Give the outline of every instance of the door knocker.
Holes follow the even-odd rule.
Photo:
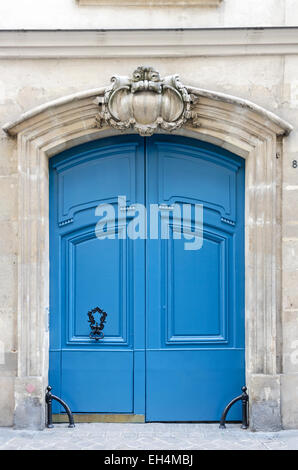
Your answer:
[[[104,338],[104,334],[102,330],[104,329],[107,313],[98,307],[96,307],[88,312],[88,314],[91,331],[89,335],[90,339],[95,339],[95,341],[97,341]],[[96,322],[94,316],[95,313],[98,313],[100,316],[100,323]]]

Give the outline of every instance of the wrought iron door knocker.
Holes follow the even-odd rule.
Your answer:
[[[102,330],[104,329],[107,313],[98,307],[96,307],[88,312],[88,314],[91,331],[89,335],[90,339],[95,339],[95,341],[97,341],[104,338],[104,334]],[[100,317],[100,321],[99,323],[95,321],[94,315],[95,313],[99,313]]]

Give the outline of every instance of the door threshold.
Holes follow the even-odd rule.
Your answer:
[[[87,414],[89,413],[73,413],[75,423],[145,423],[145,415],[137,414],[113,414],[93,413]],[[53,414],[53,423],[68,423],[68,418],[67,414]]]

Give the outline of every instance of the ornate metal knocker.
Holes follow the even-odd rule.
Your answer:
[[[91,331],[89,335],[90,339],[95,339],[95,341],[97,341],[104,338],[104,334],[102,330],[103,330],[107,315],[107,313],[98,307],[96,307],[88,312],[88,314]],[[96,322],[94,316],[95,313],[99,313],[100,317],[100,323]]]

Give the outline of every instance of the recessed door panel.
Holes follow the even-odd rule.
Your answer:
[[[115,239],[98,239],[95,234],[94,228],[86,230],[77,234],[71,234],[63,239],[66,257],[66,283],[65,290],[68,294],[65,298],[65,308],[67,319],[67,328],[65,332],[65,344],[72,345],[79,344],[90,344],[90,326],[88,322],[88,313],[94,306],[98,306],[107,312],[108,316],[105,324],[104,337],[100,344],[117,344],[128,345],[128,338],[133,336],[128,330],[133,327],[129,314],[133,308],[128,304],[129,282],[128,272],[133,268],[129,265],[129,257],[131,253],[131,245],[128,241],[117,238],[118,230],[115,226]]]
[[[227,320],[227,312],[226,297],[222,294],[226,288],[226,283],[225,269],[228,243],[225,237],[205,231],[203,245],[204,249],[200,249],[192,251],[185,250],[185,240],[173,240],[173,232],[170,232],[171,238],[166,244],[166,254],[165,270],[162,270],[163,278],[164,297],[166,298],[165,308],[166,322],[166,342],[178,344],[189,344],[222,341],[226,340]]]
[[[109,202],[117,200],[118,195],[126,195],[128,202],[135,200],[136,194],[136,186],[135,169],[136,161],[135,157],[138,150],[138,145],[132,141],[127,143],[121,143],[117,146],[113,145],[106,145],[105,148],[99,146],[80,151],[75,155],[72,150],[63,153],[63,159],[55,157],[52,164],[56,171],[56,178],[58,202],[58,222],[60,226],[71,221],[76,214],[89,208],[93,208],[102,202]],[[81,145],[79,149],[84,149]]]
[[[81,351],[62,351],[62,379],[61,394],[71,408],[73,412],[104,413],[134,413],[133,392],[133,351],[109,351],[96,348],[92,351],[79,350]]]
[[[237,350],[229,349],[218,351],[214,349],[197,350],[179,349],[157,351],[148,349],[147,354],[147,398],[146,417],[147,421],[219,421],[224,408],[230,400],[241,393],[239,386],[243,383],[244,357]],[[228,420],[241,420],[241,409],[239,405],[232,408],[228,415]]]
[[[158,150],[158,174],[160,198],[164,201],[180,200],[186,200],[200,202],[206,207],[219,211],[222,215],[234,220],[235,216],[236,196],[236,177],[235,170],[238,166],[232,161],[216,158],[213,152],[207,150],[203,151],[198,156],[198,150],[194,147],[190,147],[184,146],[182,153],[181,146],[174,145],[169,142],[165,142],[159,141]],[[198,182],[198,174],[200,178]]]

